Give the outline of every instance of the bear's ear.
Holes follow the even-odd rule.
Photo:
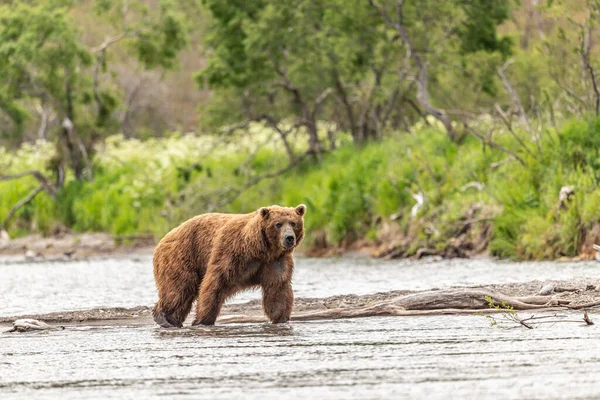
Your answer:
[[[268,207],[263,207],[259,209],[260,216],[261,215],[264,219],[268,219],[270,211]]]
[[[296,213],[301,216],[303,216],[305,214],[306,210],[306,206],[303,204],[299,204],[295,209]]]

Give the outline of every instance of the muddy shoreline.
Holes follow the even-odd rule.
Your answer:
[[[140,255],[152,254],[156,245],[155,239],[149,235],[137,235],[115,236],[105,233],[79,233],[65,232],[47,237],[36,234],[11,239],[5,231],[0,231],[0,257],[14,261],[25,261],[29,262],[83,260],[93,258],[109,257],[135,254]],[[347,255],[357,255],[382,259],[412,258],[410,259],[433,258],[441,259],[490,257],[484,246],[476,251],[458,251],[463,245],[456,245],[454,251],[434,251],[430,249],[423,248],[410,257],[404,250],[410,242],[399,242],[395,240],[388,240],[378,244],[369,241],[364,238],[341,246],[321,246],[317,244],[310,246],[303,244],[296,250],[296,254],[318,258],[337,257]],[[591,250],[574,257],[562,257],[552,261],[558,262],[588,260],[596,258],[600,262],[600,253]]]
[[[128,255],[134,253],[151,254],[155,246],[153,238],[148,236],[127,236],[117,237],[104,233],[84,233],[80,234],[70,233],[64,233],[46,238],[38,234],[10,239],[5,232],[0,232],[0,256],[29,261],[62,261],[86,259],[93,257]]]
[[[493,313],[499,311],[480,304],[471,303],[471,308],[467,302],[464,307],[447,308],[442,305],[431,308],[406,309],[397,305],[399,300],[421,296],[427,296],[452,292],[478,292],[483,290],[515,298],[541,298],[549,300],[547,305],[531,306],[537,312],[578,309],[582,306],[586,309],[593,309],[600,306],[600,279],[582,278],[559,281],[536,281],[532,282],[433,289],[425,291],[394,291],[365,295],[341,295],[322,298],[296,298],[292,321],[364,317],[383,315],[393,315],[397,316],[457,314]],[[66,326],[107,325],[152,325],[151,305],[128,308],[117,307],[12,316],[0,316],[0,327],[3,331],[15,320],[23,318],[32,318],[52,324]],[[266,322],[260,300],[253,300],[246,303],[225,305],[216,324],[240,322],[251,322],[255,323]],[[184,325],[190,326],[193,311]]]

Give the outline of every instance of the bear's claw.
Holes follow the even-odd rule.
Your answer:
[[[182,327],[182,325],[175,322],[167,315],[166,316],[162,309],[154,308],[152,314],[153,314],[153,318],[156,323],[162,327],[167,328],[176,328]]]

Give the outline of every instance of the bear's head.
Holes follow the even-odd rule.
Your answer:
[[[269,245],[275,247],[282,252],[291,251],[301,242],[304,236],[304,217],[306,210],[306,206],[302,204],[295,207],[281,207],[276,205],[268,207],[263,207],[258,210],[263,238]]]

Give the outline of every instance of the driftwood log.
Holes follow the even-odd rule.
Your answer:
[[[451,289],[429,291],[400,296],[366,305],[349,308],[340,307],[321,310],[311,310],[295,312],[292,316],[292,321],[369,317],[374,316],[406,316],[452,314],[465,314],[484,310],[488,312],[499,312],[506,311],[506,306],[518,311],[529,310],[541,310],[548,311],[552,310],[581,309],[600,305],[600,301],[571,307],[568,300],[562,300],[549,296],[512,297],[492,290],[484,289]],[[220,318],[218,322],[227,323],[262,322],[266,320],[261,314],[254,313],[245,315],[231,315]],[[490,300],[502,308],[498,311],[490,306]]]

